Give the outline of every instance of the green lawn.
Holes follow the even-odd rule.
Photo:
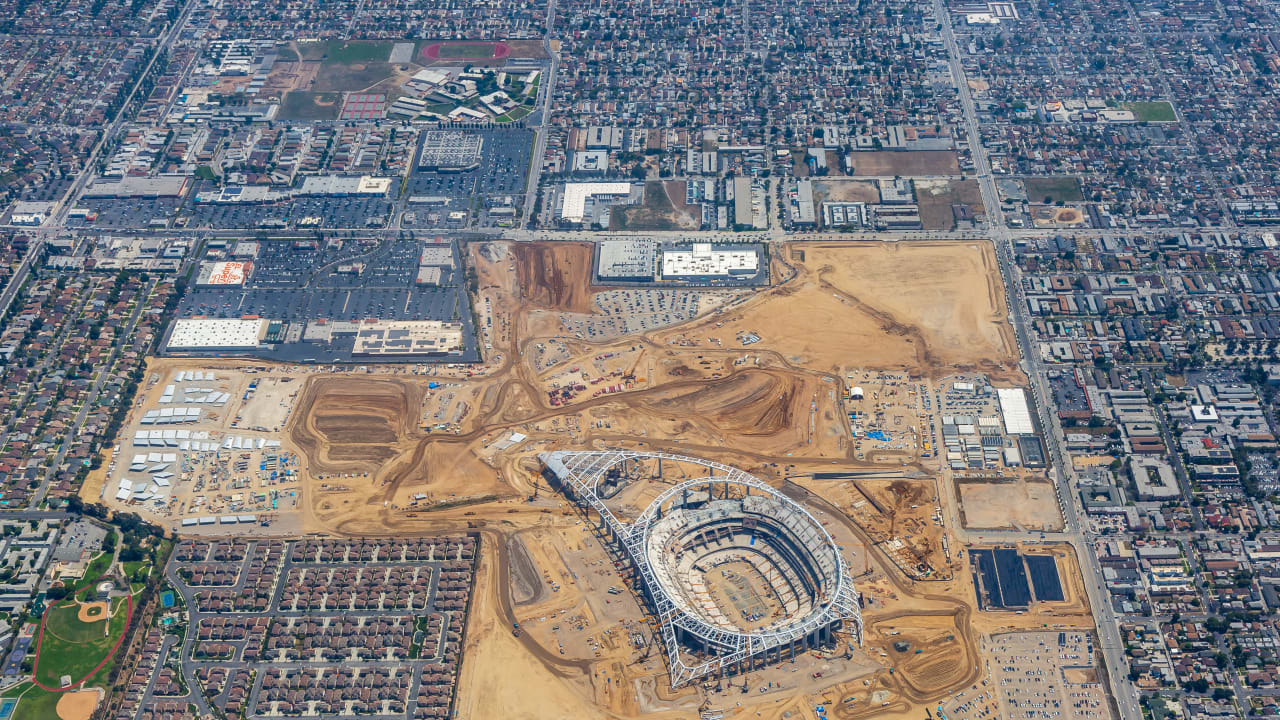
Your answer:
[[[495,44],[491,43],[445,43],[440,46],[439,55],[440,59],[451,58],[489,59],[493,56]]]
[[[1032,203],[1044,203],[1047,196],[1050,204],[1060,202],[1078,202],[1084,200],[1079,185],[1078,179],[1073,176],[1057,176],[1053,177],[1029,177],[1023,179],[1028,199]]]
[[[109,621],[101,620],[89,623],[82,622],[77,618],[78,608],[73,602],[55,607],[47,614],[37,662],[36,680],[49,687],[59,687],[61,675],[69,675],[73,683],[84,679],[109,653],[126,628],[127,611],[125,598],[112,601],[113,615]],[[97,672],[106,673],[109,663]]]
[[[3,696],[8,697],[22,695],[12,715],[10,720],[45,720],[58,717],[56,711],[56,705],[62,693],[47,691],[29,682],[24,682],[7,691]]]
[[[532,109],[521,106],[495,118],[495,122],[500,123],[506,123],[518,121],[531,113]]]
[[[122,569],[125,577],[132,580],[135,574],[144,567],[148,568],[148,575],[151,563],[147,560],[137,561],[125,562],[121,564]]]
[[[1176,120],[1176,115],[1173,107],[1169,101],[1153,101],[1141,102],[1136,101],[1132,102],[1120,102],[1119,107],[1132,111],[1138,121],[1149,122],[1172,122]]]
[[[76,592],[91,585],[108,570],[113,556],[111,553],[102,552],[93,558],[86,568],[84,575],[73,584],[72,591]]]
[[[390,41],[334,41],[301,42],[297,44],[305,60],[322,60],[326,65],[335,64],[339,65],[344,64],[387,61],[394,43]]]

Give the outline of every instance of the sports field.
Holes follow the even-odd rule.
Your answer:
[[[282,120],[297,120],[302,121],[325,120],[332,120],[337,118],[339,113],[342,94],[338,92],[323,92],[291,91],[285,95],[279,115]]]
[[[38,648],[33,676],[34,681],[46,688],[55,689],[62,687],[61,677],[70,676],[72,686],[77,685],[105,668],[109,657],[115,652],[126,628],[129,606],[126,598],[117,598],[110,601],[109,618],[100,613],[85,613],[76,601],[65,602],[47,610],[38,640]]]
[[[1176,114],[1171,103],[1167,101],[1154,101],[1136,102],[1120,102],[1119,106],[1134,113],[1137,121],[1144,122],[1173,122],[1177,120]]]
[[[425,60],[432,61],[443,59],[497,59],[504,58],[510,55],[512,49],[506,43],[478,42],[450,42],[430,44],[423,48],[422,56]]]
[[[389,41],[314,41],[297,43],[305,61],[321,60],[328,64],[345,64],[379,62],[387,62],[394,44]]]

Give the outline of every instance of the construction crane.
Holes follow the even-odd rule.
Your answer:
[[[538,480],[538,474],[534,472],[533,477],[533,493],[528,498],[529,501],[533,501],[538,499],[539,495],[540,487]]]
[[[635,373],[637,368],[644,356],[646,349],[642,349],[636,359],[626,373],[621,377],[625,381],[635,381],[636,378]]]

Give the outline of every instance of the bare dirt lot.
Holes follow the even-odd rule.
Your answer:
[[[517,279],[526,299],[533,305],[549,309],[581,313],[590,312],[590,294],[588,288],[592,270],[592,243],[560,243],[538,244],[516,243],[513,249],[516,256]]]
[[[943,150],[929,150],[927,151],[860,151],[854,153],[854,163],[853,176],[890,176],[959,175],[959,168],[955,152]]]
[[[827,179],[815,180],[815,196],[821,196],[825,201],[834,202],[863,202],[869,204],[876,204],[880,201],[879,190],[874,181]]]
[[[960,502],[963,508],[965,526],[974,529],[1010,529],[1053,530],[1061,529],[1063,522],[1058,508],[1054,486],[1048,482],[1018,479],[1005,482],[958,482]]]
[[[968,205],[979,219],[984,213],[979,187],[976,180],[922,180],[915,181],[916,198],[925,230],[949,230],[955,225],[952,205]]]
[[[644,199],[642,205],[618,207],[611,216],[610,230],[660,230],[697,229],[701,223],[700,208],[695,218],[694,208],[684,205],[684,182],[670,182],[650,181],[645,184]]]
[[[311,460],[312,473],[375,472],[396,454],[396,447],[413,430],[412,421],[415,414],[409,410],[420,402],[416,385],[387,379],[352,378],[321,382],[305,396],[298,413],[305,421],[294,425],[293,439]]]
[[[723,347],[732,344],[739,330],[751,331],[763,338],[762,347],[775,350],[792,363],[836,373],[842,367],[905,369],[919,376],[943,376],[947,370],[979,370],[999,379],[1022,379],[992,247],[985,243],[804,244],[789,246],[795,278],[740,305],[741,310],[719,313],[708,319],[657,333],[655,339],[665,344],[694,343],[713,336]]]

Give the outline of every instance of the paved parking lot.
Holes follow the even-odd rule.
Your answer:
[[[410,175],[406,188],[407,195],[436,195],[454,198],[468,198],[473,195],[518,194],[523,192],[532,148],[533,133],[526,129],[473,131],[483,136],[483,142],[480,166],[474,170],[460,173],[443,173],[414,170]]]
[[[990,653],[990,667],[994,683],[1006,717],[1018,720],[1041,720],[1105,719],[1111,716],[1103,687],[1098,678],[1098,670],[1093,659],[1094,644],[1089,634],[1078,630],[1062,632],[1038,632],[1016,633],[994,636],[985,643]]]
[[[145,228],[155,220],[169,221],[176,216],[181,201],[177,198],[92,198],[81,198],[75,205],[97,213],[97,218],[92,223],[80,218],[68,218],[67,226],[78,227],[90,226],[108,228]]]
[[[354,228],[377,227],[385,225],[394,204],[385,196],[340,197],[306,196],[279,203],[255,205],[196,203],[189,198],[181,212],[189,217],[188,228],[207,227],[221,229],[270,227],[274,223],[283,223],[296,227],[311,226],[333,228]]]
[[[442,268],[440,286],[418,286],[416,282],[423,242],[411,239],[349,241],[340,248],[309,241],[261,240],[252,275],[243,287],[195,287],[185,295],[178,309],[178,317],[236,318],[250,315],[284,322],[283,340],[256,353],[284,361],[350,362],[353,339],[334,337],[331,342],[301,342],[309,321],[358,322],[369,319],[392,320],[434,320],[462,323],[468,347],[463,360],[478,359],[469,297],[458,283],[462,280],[457,249],[453,249],[453,266]],[[404,361],[422,362],[422,358],[414,356]],[[454,363],[461,358],[453,355],[448,359]]]

